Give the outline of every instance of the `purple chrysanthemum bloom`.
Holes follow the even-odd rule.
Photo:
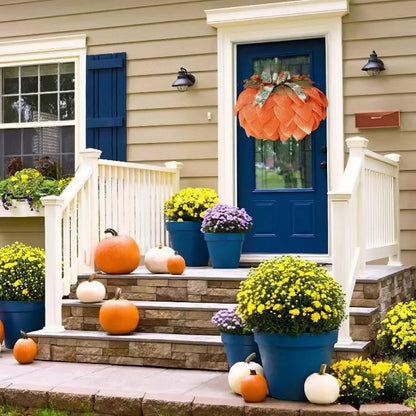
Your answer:
[[[208,209],[205,213],[202,224],[201,231],[207,233],[233,233],[248,232],[252,226],[252,217],[246,212],[244,208],[240,208],[224,204],[217,204],[212,208]]]
[[[218,311],[212,318],[211,322],[218,327],[221,332],[225,333],[242,335],[251,333],[251,331],[247,329],[241,315],[236,312],[236,307],[231,307],[231,308]]]

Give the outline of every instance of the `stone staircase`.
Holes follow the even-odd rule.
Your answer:
[[[246,277],[248,268],[231,269],[189,268],[180,276],[151,274],[141,267],[130,275],[100,275],[99,280],[107,287],[107,298],[113,297],[116,288],[120,287],[124,297],[134,302],[140,312],[139,325],[132,334],[120,336],[106,334],[100,327],[98,316],[101,303],[83,304],[76,299],[74,286],[68,299],[63,300],[63,318],[64,332],[54,333],[43,330],[31,332],[31,336],[38,340],[38,360],[100,363],[196,369],[227,370],[228,366],[218,329],[209,321],[218,310],[230,307],[235,304],[240,281]],[[369,356],[375,351],[375,336],[381,320],[390,306],[402,300],[408,300],[414,296],[416,271],[411,267],[367,266],[368,276],[357,280],[350,308],[351,335],[354,341],[352,345],[336,345],[334,359],[348,358],[356,355]],[[79,281],[85,280],[89,276],[80,276]]]

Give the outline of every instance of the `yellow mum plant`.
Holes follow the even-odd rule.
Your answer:
[[[381,323],[381,328],[378,332],[377,337],[380,349],[387,354],[396,354],[406,359],[408,358],[412,359],[416,358],[416,301],[413,300],[408,302],[401,302],[397,304],[388,311],[385,318]]]
[[[14,243],[0,248],[0,300],[15,301],[39,301],[44,299],[45,281],[45,253],[43,249],[29,246],[19,242]]]
[[[216,191],[210,188],[195,188],[189,187],[184,189],[183,189],[173,195],[164,205],[164,213],[168,220],[181,222],[182,221],[202,221],[205,211],[209,208],[211,208],[218,203],[218,196]]]
[[[296,336],[303,333],[319,333],[331,331],[339,327],[344,317],[345,309],[345,296],[340,285],[331,277],[326,269],[311,261],[287,255],[271,260],[261,262],[258,267],[250,269],[247,279],[241,282],[239,292],[237,296],[238,304],[237,312],[241,313],[249,328],[257,331],[292,335]]]

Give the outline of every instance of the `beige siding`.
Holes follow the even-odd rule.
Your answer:
[[[44,217],[24,218],[4,218],[4,217],[0,219],[0,247],[18,241],[28,245],[44,248]]]
[[[345,127],[346,136],[361,135],[370,140],[369,149],[383,153],[401,153],[400,201],[401,207],[400,223],[401,227],[401,245],[404,262],[416,264],[416,76],[414,64],[416,60],[416,0],[379,1],[375,0],[351,0],[350,5],[350,14],[343,19],[343,51],[344,55]],[[355,112],[380,110],[397,109],[401,111],[401,126],[397,128],[369,129],[359,130],[355,128]],[[386,65],[386,70],[379,77],[367,77],[361,69],[373,48]]]

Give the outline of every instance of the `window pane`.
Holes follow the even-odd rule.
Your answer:
[[[24,66],[22,67],[21,68],[21,92],[24,93],[33,93],[38,92],[38,66]]]
[[[40,81],[41,91],[58,91],[58,64],[52,64],[50,65],[40,65]]]
[[[20,130],[18,129],[10,129],[4,131],[4,151],[5,155],[20,155],[21,153],[21,141]]]
[[[61,131],[61,127],[46,127],[42,129],[42,142],[43,144],[42,149],[42,153],[46,155],[50,155],[56,153],[60,153]]]
[[[22,129],[23,133],[23,154],[41,154],[42,152],[41,131],[41,127],[36,129]]]
[[[75,139],[74,126],[69,126],[65,127],[62,127],[62,141],[61,145],[62,153],[72,153],[74,152],[75,144]]]
[[[66,155],[62,155],[62,171],[64,176],[72,175],[74,174],[75,166],[75,161],[74,154],[70,154]]]
[[[68,63],[63,63],[59,64],[60,80],[60,91],[64,91],[73,90],[75,89],[75,84],[74,63],[72,62]]]
[[[57,103],[57,95],[58,94],[55,93],[51,94],[41,94],[40,97],[40,103],[41,101],[40,108],[40,120],[44,121],[47,120],[57,120],[58,118]]]
[[[74,118],[74,105],[75,107],[74,98],[74,93],[72,92],[70,93],[61,93],[60,96],[60,120],[73,120]]]
[[[24,95],[21,99],[21,122],[29,122],[38,121],[38,95]]]
[[[9,68],[4,68],[3,71],[3,94],[17,94],[19,91],[19,68],[17,67],[13,67]]]
[[[3,123],[9,123],[18,122],[19,120],[19,112],[20,104],[18,96],[11,96],[7,97],[3,97]]]

